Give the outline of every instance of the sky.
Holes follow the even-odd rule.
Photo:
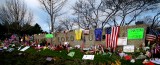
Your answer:
[[[49,26],[47,22],[47,18],[48,20],[47,15],[47,14],[43,11],[41,6],[38,0],[24,0],[24,1],[28,7],[31,12],[33,12],[34,16],[34,23],[33,21],[32,25],[36,23],[37,23],[41,26],[42,30],[49,32]],[[64,7],[62,9],[60,13],[66,13],[57,19],[61,19],[66,18],[71,18],[75,16],[72,15],[73,13],[72,7],[77,0],[68,0]],[[0,0],[1,1],[0,4],[2,4],[6,1],[4,0]],[[160,4],[159,5],[160,7]]]
[[[42,9],[42,8],[38,0],[24,0],[24,1],[27,5],[29,9],[33,12],[34,16],[34,18],[35,22],[32,24],[38,23],[41,27],[43,30],[48,32],[49,31],[49,27],[47,22],[46,24],[47,19],[48,19],[46,15],[47,15]],[[61,13],[66,13],[60,17],[58,18],[67,17],[72,17],[73,10],[71,9],[74,4],[76,1],[77,0],[68,0],[64,7],[62,8]]]

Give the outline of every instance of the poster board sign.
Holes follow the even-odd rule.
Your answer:
[[[119,37],[117,43],[118,47],[119,46],[127,45],[127,37]]]
[[[129,29],[127,30],[128,36],[127,34],[128,37],[126,38],[131,39],[143,39],[144,33],[144,28],[131,28],[133,29]]]
[[[125,45],[127,46],[123,46],[123,52],[134,52],[134,45]]]
[[[94,60],[94,55],[83,55],[82,61],[83,60]]]
[[[46,33],[45,38],[53,38],[53,34],[47,34]]]

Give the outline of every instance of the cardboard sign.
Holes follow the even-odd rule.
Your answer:
[[[128,31],[128,37],[126,38],[131,39],[143,39],[144,33],[144,28],[131,28],[133,29],[128,29],[127,33]]]
[[[46,34],[45,37],[48,38],[53,38],[53,34]]]
[[[117,43],[118,46],[127,45],[127,37],[119,37]]]
[[[83,60],[94,60],[94,55],[84,55],[82,59]]]
[[[134,52],[134,45],[125,45],[127,46],[123,46],[123,52]]]

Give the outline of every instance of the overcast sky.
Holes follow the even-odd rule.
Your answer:
[[[44,31],[49,31],[49,28],[47,23],[45,22],[47,21],[46,14],[42,9],[40,4],[38,0],[24,0],[24,1],[33,13],[34,15],[35,22],[33,23],[38,23],[42,28]],[[72,17],[71,14],[72,16],[72,11],[71,7],[73,6],[76,1],[77,0],[68,0],[64,7],[62,9],[61,13],[66,13],[60,17],[69,17],[67,16]]]
[[[38,23],[44,31],[49,31],[49,28],[47,22],[46,24],[47,18],[46,14],[47,15],[44,11],[43,11],[39,2],[37,1],[39,0],[24,0],[24,1],[27,5],[29,9],[33,12],[34,16],[34,18],[35,22],[32,24]],[[73,14],[73,10],[71,9],[73,5],[74,5],[77,0],[68,0],[64,7],[62,9],[61,13],[66,13],[60,17],[58,18],[64,18],[73,17],[72,12]],[[0,0],[0,4],[3,4],[5,0]],[[140,18],[139,16],[138,18]]]

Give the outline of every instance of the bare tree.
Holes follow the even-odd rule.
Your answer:
[[[15,32],[15,31],[19,33],[19,32],[29,29],[29,27],[23,27],[27,24],[28,25],[29,23],[29,26],[32,21],[33,23],[33,14],[28,11],[30,10],[27,10],[27,8],[24,2],[20,0],[6,0],[5,4],[4,5],[0,7],[0,19],[2,22],[1,21],[2,24],[7,26],[8,30],[9,33],[9,27],[13,32],[14,34]]]
[[[69,19],[60,20],[60,25],[62,26],[67,30],[73,30],[74,21],[72,21],[72,20],[68,18]]]
[[[43,10],[48,14],[51,28],[51,32],[54,32],[55,25],[54,25],[57,17],[59,16],[58,12],[59,12],[67,1],[68,0],[39,0],[39,1],[42,5]]]
[[[142,16],[140,15],[151,10],[155,10],[156,9],[155,4],[156,4],[154,0],[151,1],[147,0],[140,0],[142,1],[136,0],[123,0],[126,2],[120,2],[120,6],[119,4],[120,8],[120,9],[119,13],[114,17],[119,17],[121,21],[120,22],[120,26],[128,25],[132,23],[132,22],[136,22],[137,21],[137,17],[140,16]]]
[[[154,16],[151,26],[153,28],[155,28],[160,27],[160,12],[158,13]]]
[[[102,2],[96,3],[98,1],[94,0],[78,0],[75,4],[75,6],[73,6],[73,10],[75,11],[74,14],[79,16],[78,17],[77,20],[79,21],[75,21],[78,23],[79,27],[84,28],[89,28],[87,27],[91,28],[95,28],[94,27],[96,28],[100,26],[98,26],[99,22],[98,21],[100,17],[101,17],[99,13],[100,7],[101,5],[102,7]]]
[[[160,12],[152,16],[147,16],[142,19],[139,20],[144,21],[144,23],[150,26],[150,27],[154,29],[160,27]]]
[[[55,26],[55,32],[60,32],[65,30],[65,28],[63,26],[59,25],[57,26]]]
[[[112,0],[102,0],[98,1],[94,0],[90,0],[82,1],[84,0],[79,0],[73,8],[78,15],[78,16],[82,16],[78,18],[80,18],[83,20],[78,21],[78,25],[79,24],[83,26],[80,27],[87,27],[82,25],[82,22],[83,23],[88,25],[89,27],[92,26],[92,28],[103,28],[108,24],[110,27],[111,25],[110,26],[109,22],[113,17],[119,10],[119,8],[116,3]],[[84,21],[87,22],[89,23],[84,23]]]
[[[75,12],[74,14],[78,15],[78,21],[77,21],[80,26],[80,27],[93,26],[97,26],[94,28],[103,28],[107,25],[112,26],[112,25],[117,26],[117,25],[124,26],[127,22],[127,25],[132,24],[130,23],[135,22],[136,18],[136,17],[140,16],[140,14],[145,12],[148,11],[156,9],[156,7],[154,7],[157,2],[156,0],[98,0],[100,1],[92,0],[78,0],[75,5],[74,7],[73,5],[73,9]],[[127,20],[128,19],[130,20]]]
[[[103,24],[104,22],[103,26],[105,26],[107,22],[108,23],[113,23],[114,26],[121,25],[119,26],[124,26],[127,22],[127,25],[132,24],[130,23],[135,22],[137,16],[141,16],[139,15],[142,14],[144,12],[156,9],[156,8],[152,6],[155,6],[156,2],[156,0],[151,0],[153,1],[149,0],[101,0],[103,1],[102,4],[103,5],[101,10],[104,14],[106,16],[104,21],[103,19]],[[130,20],[127,20],[128,19]]]

